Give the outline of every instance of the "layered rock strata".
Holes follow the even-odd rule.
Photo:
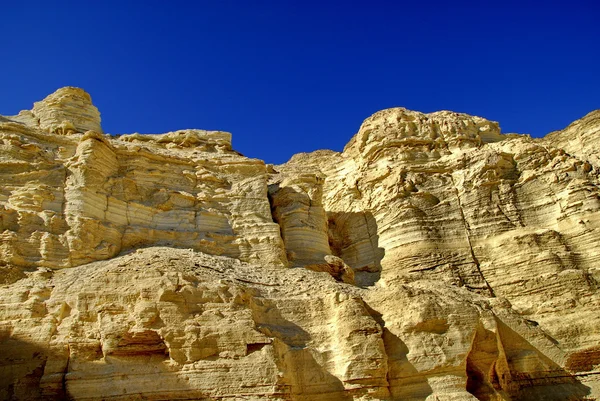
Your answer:
[[[600,197],[596,140],[600,125],[597,111],[543,139],[501,134],[496,122],[448,111],[426,114],[400,108],[384,110],[368,118],[342,152],[324,151],[296,155],[284,165],[272,166],[233,151],[228,133],[186,130],[159,135],[123,135],[115,138],[102,133],[99,115],[88,94],[77,88],[63,88],[18,116],[0,118],[1,159],[0,220],[0,399],[103,399],[404,400],[592,400],[600,397],[600,266]]]
[[[70,267],[113,257],[123,251],[143,246],[161,244],[194,249],[212,254],[235,257],[245,261],[259,261],[266,265],[287,265],[278,225],[273,223],[267,196],[265,163],[244,157],[231,150],[231,134],[196,130],[184,130],[158,135],[135,134],[112,137],[101,134],[99,114],[84,91],[74,88],[63,88],[35,105],[33,112],[24,112],[15,118],[7,117],[0,125],[0,138],[2,142],[1,203],[2,257],[5,262],[20,266]],[[35,124],[22,124],[27,116]]]

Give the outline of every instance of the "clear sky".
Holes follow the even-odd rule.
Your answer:
[[[503,132],[519,132],[540,136],[565,126],[593,110],[600,109],[600,0],[540,1],[318,1],[118,1],[5,1],[0,2],[0,114],[9,115],[31,108],[33,103],[62,86],[77,86],[88,90],[101,113],[106,133],[159,133],[185,128],[232,131],[234,148],[247,156],[260,158],[272,163],[283,163],[294,153],[325,148],[341,150],[366,117],[379,110],[397,106],[427,112],[445,109],[477,115],[500,122]]]

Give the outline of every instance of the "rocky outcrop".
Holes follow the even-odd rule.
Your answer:
[[[501,134],[497,124],[484,119],[446,111],[426,114],[400,108],[384,110],[367,119],[342,152],[322,151],[297,155],[283,165],[271,166],[232,151],[230,134],[187,129],[160,135],[105,135],[89,95],[77,88],[63,88],[18,116],[1,118],[0,227],[0,399],[77,399],[432,400],[593,400],[600,396],[600,300],[599,291],[600,208],[599,173],[594,142],[598,129],[597,111],[543,139]]]
[[[228,398],[317,400],[346,399],[474,399],[472,395],[521,399],[523,394],[539,394],[540,399],[550,399],[529,382],[552,387],[560,395],[587,395],[588,389],[546,355],[558,358],[565,354],[538,326],[527,323],[504,301],[482,296],[461,288],[424,279],[390,289],[376,287],[368,290],[337,282],[326,273],[316,273],[303,269],[270,270],[222,257],[171,248],[148,248],[109,260],[55,272],[39,271],[3,290],[0,299],[3,337],[0,360],[3,371],[3,398],[134,399],[141,394],[147,399],[211,399]]]
[[[34,106],[33,114],[39,119],[39,126],[23,124],[21,118],[7,118],[0,126],[2,155],[0,228],[3,232],[2,259],[13,265],[23,266],[70,267],[113,257],[126,250],[150,245],[163,244],[199,250],[213,254],[231,256],[246,261],[260,261],[264,265],[285,266],[286,261],[278,226],[272,220],[267,194],[267,177],[265,165],[262,161],[246,158],[231,150],[231,137],[229,133],[194,130],[185,130],[159,135],[128,135],[109,137],[101,133],[99,116],[88,95],[79,89],[65,87]],[[65,124],[54,125],[59,121],[69,121]]]
[[[321,261],[324,256],[331,253],[328,237],[328,226],[327,217],[321,201],[322,195],[322,187],[323,177],[308,173],[286,178],[269,186],[269,193],[274,221],[280,225],[281,233],[287,253],[287,258],[294,265],[303,266],[312,262]]]
[[[595,165],[596,167],[600,166],[600,151],[597,145],[600,135],[600,110],[595,110],[582,118],[574,122],[563,130],[553,132],[544,137],[543,141],[551,145],[562,149],[571,154],[579,157],[586,161]]]
[[[323,176],[321,202],[327,214],[331,251],[355,269],[357,284],[384,287],[395,295],[398,286],[428,280],[464,288],[487,297],[504,300],[529,324],[542,327],[547,336],[558,344],[563,356],[550,362],[536,363],[540,371],[512,375],[511,384],[491,383],[500,373],[494,371],[501,349],[492,352],[485,368],[473,366],[472,393],[482,399],[533,397],[525,388],[528,380],[536,387],[545,383],[542,371],[566,367],[568,359],[576,360],[578,354],[594,361],[599,338],[598,249],[600,244],[598,170],[593,160],[594,141],[580,140],[581,147],[568,152],[553,143],[556,137],[567,138],[575,128],[580,138],[592,138],[598,127],[592,113],[565,130],[539,140],[525,136],[500,134],[497,124],[469,115],[446,112],[423,114],[398,108],[382,111],[369,118],[342,152],[303,154],[274,169],[278,181],[297,176],[302,172]],[[386,328],[394,324],[388,312],[396,308],[396,299],[381,310]],[[594,383],[598,365],[588,361],[586,367],[596,367],[579,375]],[[500,341],[500,329],[494,328],[488,338]],[[397,320],[406,319],[406,310],[402,308]],[[397,399],[410,399],[409,390]],[[531,395],[517,395],[515,387]],[[367,300],[376,310],[379,301]],[[556,399],[569,398],[564,393]]]

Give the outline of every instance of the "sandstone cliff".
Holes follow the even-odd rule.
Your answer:
[[[284,165],[272,166],[233,151],[230,133],[184,130],[158,135],[110,136],[102,133],[99,113],[88,94],[78,88],[63,88],[16,116],[0,117],[0,239],[0,399],[386,400],[592,400],[600,397],[600,207],[598,137],[600,133],[600,112],[594,112],[564,129],[537,140],[521,135],[503,135],[496,123],[477,117],[445,111],[425,114],[400,108],[384,110],[368,118],[342,152],[324,151],[296,155]]]

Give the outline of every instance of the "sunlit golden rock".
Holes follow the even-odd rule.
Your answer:
[[[498,124],[481,118],[447,111],[425,114],[400,108],[382,110],[367,119],[342,153],[324,150],[296,155],[277,167],[232,151],[230,133],[185,129],[158,135],[105,135],[89,95],[78,88],[63,88],[16,116],[0,118],[0,399],[36,400],[235,399],[264,400],[592,400],[600,397],[600,200],[597,140],[600,124],[598,111],[542,139],[500,132]]]

